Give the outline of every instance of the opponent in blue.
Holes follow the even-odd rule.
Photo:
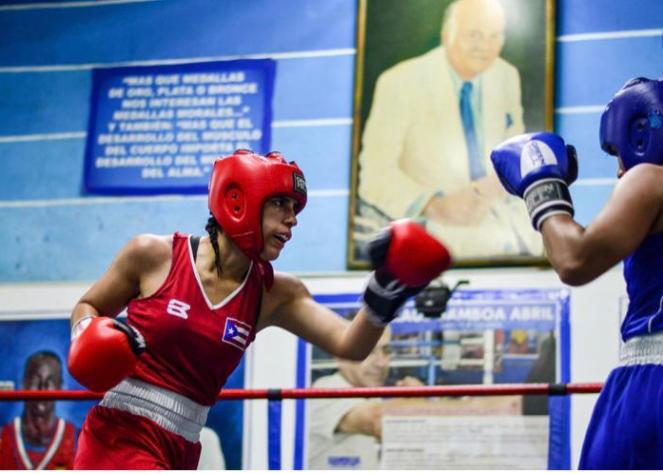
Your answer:
[[[584,228],[573,220],[573,207],[568,187],[577,177],[576,151],[557,135],[545,132],[521,135],[503,143],[493,150],[491,158],[500,180],[508,191],[525,199],[534,227],[541,231],[550,262],[564,283],[582,285],[596,278],[623,259],[629,306],[621,331],[623,342],[618,367],[611,372],[594,409],[583,446],[579,468],[584,469],[663,469],[663,81],[638,78],[627,82],[608,104],[601,118],[600,139],[602,149],[619,159],[618,183],[605,207],[591,224]]]

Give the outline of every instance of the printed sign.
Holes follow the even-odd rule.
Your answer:
[[[269,152],[272,112],[271,108],[275,66],[274,60],[260,59],[159,66],[94,69],[92,101],[85,160],[85,187],[88,192],[104,194],[206,193],[210,173],[215,159],[239,149],[249,149],[261,153]]]
[[[569,397],[514,395],[495,397],[454,397],[394,399],[317,399],[297,402],[295,468],[323,469],[342,468],[377,469],[568,469],[570,464]],[[361,362],[340,361],[320,349],[301,341],[298,362],[298,387],[343,388],[369,386],[396,386],[567,382],[569,378],[569,293],[565,290],[477,290],[456,290],[441,318],[424,317],[411,299],[368,357]],[[315,296],[317,300],[345,318],[351,319],[361,307],[359,294],[327,294]],[[350,410],[363,413],[380,428],[380,436],[343,432],[338,423]],[[381,420],[373,418],[380,412]]]

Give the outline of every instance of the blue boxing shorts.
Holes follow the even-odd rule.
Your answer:
[[[631,338],[622,347],[619,366],[611,372],[596,403],[584,441],[579,465],[579,469],[663,469],[663,333]]]

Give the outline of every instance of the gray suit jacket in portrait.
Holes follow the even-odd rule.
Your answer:
[[[376,84],[372,106],[364,130],[359,158],[359,180],[358,193],[361,203],[369,205],[391,219],[417,216],[432,196],[452,193],[470,185],[468,154],[459,108],[459,99],[454,90],[445,49],[440,46],[423,55],[401,62],[381,74]],[[472,226],[441,226],[429,220],[427,227],[451,246],[456,258],[483,258],[498,255],[540,255],[542,248],[541,238],[531,227],[524,205],[520,199],[504,196],[493,203],[490,211],[480,224]],[[517,69],[500,57],[481,76],[481,122],[476,124],[481,132],[482,153],[485,169],[494,174],[490,158],[490,149],[510,137],[524,132],[520,79]],[[361,211],[356,220],[362,227],[371,213]],[[356,240],[363,237],[355,234]]]

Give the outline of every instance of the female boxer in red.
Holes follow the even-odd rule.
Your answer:
[[[199,239],[177,233],[171,236],[141,235],[126,243],[107,271],[78,302],[72,311],[72,343],[69,356],[70,373],[90,389],[107,392],[99,405],[90,411],[81,432],[74,467],[78,469],[196,469],[200,450],[199,433],[220,389],[259,330],[269,326],[279,326],[341,358],[361,360],[369,354],[386,326],[408,297],[416,293],[450,264],[449,254],[442,245],[411,220],[395,222],[371,246],[375,268],[364,294],[365,305],[351,324],[315,301],[299,279],[291,275],[273,272],[271,265],[291,237],[299,214],[307,202],[305,178],[297,165],[272,152],[265,157],[242,150],[215,162],[210,182],[208,236]],[[126,306],[128,323],[114,319]]]

